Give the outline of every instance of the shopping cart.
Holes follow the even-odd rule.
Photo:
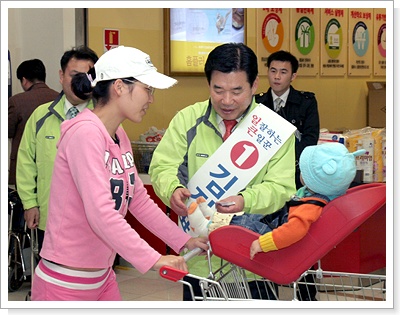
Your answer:
[[[8,291],[11,292],[17,291],[27,279],[28,277],[33,275],[35,266],[38,259],[37,229],[29,230],[23,216],[24,212],[21,200],[20,199],[16,190],[9,189],[8,194],[8,210],[9,214],[8,231]],[[27,296],[26,301],[30,298]]]
[[[30,262],[30,273],[33,277],[35,270],[40,258],[39,253],[38,235],[37,228],[34,229],[30,229],[31,234],[30,235],[30,240],[31,246],[30,251],[31,249]],[[31,291],[28,291],[28,292],[25,298],[25,301],[31,301]]]
[[[26,224],[23,217],[23,209],[22,204],[16,191],[9,188],[8,195],[8,199],[9,203],[8,208],[9,220],[8,225],[9,227],[8,236],[8,288],[9,292],[17,291],[26,279],[27,271],[24,254],[24,250],[27,246],[27,242],[29,242],[29,234],[27,233]]]
[[[158,142],[147,142],[135,141],[131,141],[132,150],[134,157],[135,164],[139,173],[147,174],[149,169],[149,167],[153,154],[154,151],[158,144]]]
[[[289,247],[276,251],[257,254],[253,260],[249,260],[249,249],[251,244],[259,235],[242,227],[234,226],[224,226],[209,234],[210,246],[214,255],[221,258],[222,266],[217,270],[210,270],[209,277],[200,277],[165,266],[160,269],[160,275],[167,279],[180,282],[188,286],[192,294],[193,300],[245,300],[252,299],[248,285],[249,281],[258,280],[256,285],[263,286],[274,293],[274,299],[281,300],[312,300],[310,296],[314,294],[317,301],[386,301],[386,277],[385,273],[386,257],[376,255],[370,259],[377,260],[371,265],[374,270],[370,270],[366,273],[358,273],[323,270],[323,257],[327,254],[370,218],[379,211],[385,211],[386,199],[386,185],[376,183],[363,185],[349,189],[346,194],[334,200],[324,207],[321,217],[311,227],[308,233],[303,239]],[[191,284],[183,280],[184,276],[199,280],[203,296],[194,296]],[[199,251],[188,254],[184,259],[189,259]],[[206,254],[210,262],[211,250]],[[304,292],[309,292],[309,298],[305,298]],[[386,244],[380,244],[384,249]],[[249,277],[249,272],[255,276]]]

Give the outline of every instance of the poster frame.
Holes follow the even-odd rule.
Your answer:
[[[172,22],[170,16],[170,8],[164,8],[163,11],[164,35],[164,74],[171,76],[204,76],[204,71],[190,70],[189,68],[184,71],[180,71],[172,67],[171,59],[175,57],[176,52],[171,51],[171,24]],[[244,36],[243,43],[246,44],[247,34],[247,11],[244,7]],[[221,41],[220,44],[227,42],[231,41]],[[220,8],[223,9],[227,8]]]

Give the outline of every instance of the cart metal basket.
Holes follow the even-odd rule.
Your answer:
[[[224,262],[221,267],[214,271],[211,271],[209,277],[201,277],[166,266],[163,266],[160,270],[160,275],[164,278],[175,282],[179,282],[189,287],[193,301],[220,301],[253,300],[249,286],[249,282],[255,281],[258,291],[271,292],[270,300],[291,301],[313,301],[314,295],[306,293],[316,290],[315,297],[317,301],[386,301],[386,274],[363,274],[323,271],[320,266],[317,270],[307,270],[298,280],[286,285],[278,285],[269,280],[264,278],[260,279],[257,275],[249,276],[248,272],[242,268],[230,262]],[[196,296],[191,284],[183,279],[185,276],[190,278],[199,280],[202,296]],[[210,260],[211,255],[209,250],[208,259]],[[300,293],[300,286],[304,287]]]
[[[138,171],[140,173],[148,174],[149,166],[155,149],[158,144],[158,142],[149,142],[131,141],[132,148],[134,159],[135,164]]]

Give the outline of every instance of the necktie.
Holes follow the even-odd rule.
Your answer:
[[[75,117],[76,117],[79,112],[79,110],[74,106],[72,106],[68,111],[69,119],[71,119]]]
[[[223,120],[223,121],[225,125],[226,129],[225,133],[223,137],[223,141],[224,141],[231,135],[232,131],[232,130],[237,123],[237,121],[235,120]]]
[[[275,107],[275,111],[278,112],[279,112],[279,111],[281,108],[283,104],[283,100],[282,99],[278,97],[278,98],[275,99],[274,103]]]

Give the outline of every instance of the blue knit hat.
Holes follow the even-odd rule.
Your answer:
[[[366,150],[359,150],[350,154],[344,144],[336,143],[328,143],[306,147],[303,151],[300,157],[299,165],[302,177],[305,184],[312,191],[326,196],[332,200],[337,197],[344,194],[355,177],[356,173],[356,165],[355,156],[364,154]]]

